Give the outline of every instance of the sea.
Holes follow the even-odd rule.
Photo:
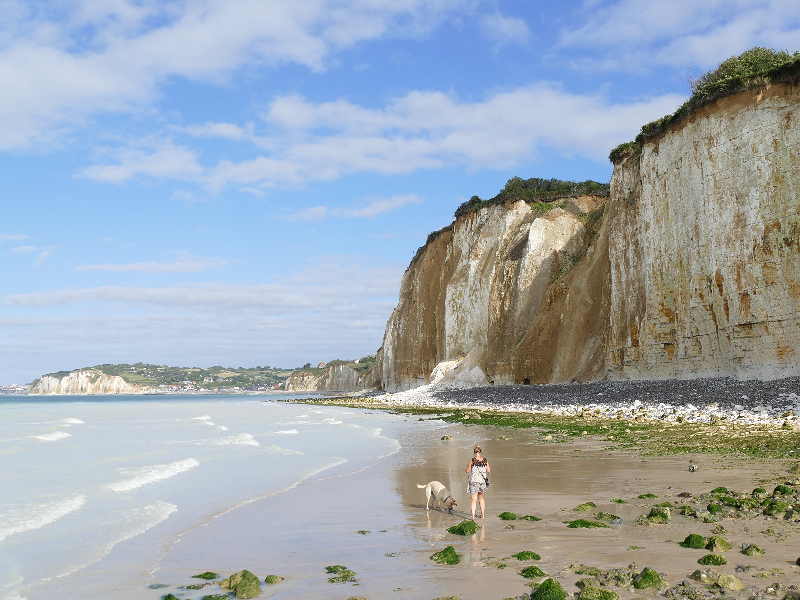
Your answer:
[[[399,451],[400,444],[391,432],[399,417],[387,413],[279,402],[292,396],[179,396],[160,396],[0,397],[0,599],[18,600],[60,597],[56,590],[74,588],[74,583],[87,569],[96,572],[108,560],[111,574],[114,561],[125,563],[126,576],[144,580],[159,568],[159,562],[183,535],[236,508],[288,490],[313,479],[355,473]]]

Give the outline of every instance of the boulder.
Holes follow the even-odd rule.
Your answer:
[[[253,573],[247,570],[243,570],[230,576],[230,577],[221,581],[220,584],[221,589],[226,589],[234,592],[236,598],[243,599],[253,598],[261,593],[260,581]]]
[[[284,579],[283,577],[275,575],[268,575],[265,579],[265,583],[268,584],[274,584],[278,583]]]
[[[705,548],[713,552],[724,552],[732,549],[731,545],[728,541],[723,538],[719,536],[712,536],[709,540]]]
[[[742,591],[745,587],[741,580],[731,575],[721,574],[717,580],[716,585],[723,589],[727,590],[736,591]]]
[[[661,578],[657,572],[649,567],[645,567],[633,580],[633,585],[635,589],[659,588],[663,582]]]
[[[698,569],[691,574],[690,578],[701,583],[706,584],[712,584],[716,583],[720,576],[719,573],[712,569],[702,570]]]
[[[531,600],[566,600],[566,594],[560,584],[550,577],[540,584],[531,594]]]
[[[578,600],[619,600],[619,597],[617,593],[611,590],[599,587],[593,587],[589,586],[582,589],[578,596]]]
[[[742,553],[749,556],[759,556],[765,554],[765,552],[763,548],[755,544],[751,544],[746,546],[742,549]]]

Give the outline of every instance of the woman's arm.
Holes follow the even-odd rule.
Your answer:
[[[486,468],[486,472],[487,474],[490,473],[490,469],[489,464],[487,459]]]
[[[472,467],[473,460],[471,459],[470,459],[465,470],[466,473],[469,473]]]

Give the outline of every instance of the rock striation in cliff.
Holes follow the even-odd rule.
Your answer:
[[[609,196],[588,195],[532,203],[509,195],[497,203],[474,202],[471,210],[461,212],[451,226],[431,236],[403,276],[397,307],[387,323],[380,360],[376,364],[384,390],[401,390],[432,382],[457,366],[471,382],[509,384],[628,379],[681,378],[728,375],[743,378],[773,378],[800,373],[798,305],[800,301],[800,87],[796,80],[778,83],[763,80],[761,85],[712,99],[688,114],[662,121],[657,132],[616,154]]]
[[[131,383],[119,376],[105,374],[95,369],[82,369],[70,373],[62,377],[46,375],[33,384],[28,394],[38,395],[83,394],[87,395],[100,394],[141,394],[154,392],[151,388]]]
[[[287,392],[349,392],[380,387],[380,382],[373,368],[360,372],[346,364],[338,364],[319,369],[297,371],[291,374],[284,385]]]

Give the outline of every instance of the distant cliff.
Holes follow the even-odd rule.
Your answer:
[[[285,384],[286,392],[310,392],[314,391],[335,392],[347,392],[365,389],[380,388],[380,379],[373,367],[360,372],[346,364],[338,364],[322,368],[296,371],[290,375]]]
[[[650,132],[614,155],[615,166],[608,198],[589,194],[568,200],[552,199],[545,205],[510,193],[493,204],[477,201],[422,247],[402,279],[398,305],[387,323],[380,360],[376,364],[384,390],[405,389],[427,383],[462,360],[472,382],[509,383],[551,383],[613,379],[690,378],[715,375],[767,378],[800,374],[800,94],[796,80],[753,85],[741,92],[722,94],[643,129]]]
[[[121,376],[107,375],[96,369],[84,369],[71,372],[62,377],[46,375],[34,383],[28,394],[37,395],[83,394],[89,395],[96,394],[141,394],[153,392],[151,388],[127,382]]]

